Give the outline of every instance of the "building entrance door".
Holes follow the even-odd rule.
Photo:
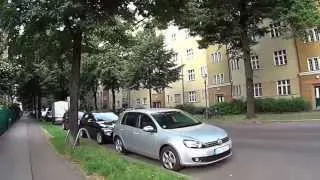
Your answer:
[[[318,87],[315,87],[315,97],[316,105],[316,109],[320,109],[320,86],[316,86]]]

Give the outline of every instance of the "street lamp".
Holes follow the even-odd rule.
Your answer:
[[[205,95],[205,116],[207,121],[208,119],[208,103],[207,98],[208,100],[207,95],[207,77],[208,77],[207,73],[204,73],[202,76],[204,80]]]

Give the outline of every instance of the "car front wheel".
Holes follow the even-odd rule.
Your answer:
[[[96,139],[97,143],[100,144],[104,144],[104,138],[102,133],[101,132],[97,132]]]
[[[178,155],[178,154],[175,149],[169,146],[165,147],[161,150],[161,157],[160,159],[162,164],[164,168],[175,171],[179,171],[182,167],[180,163],[180,159]]]
[[[116,137],[114,141],[116,151],[123,154],[126,154],[126,149],[124,147],[122,140],[118,137]]]

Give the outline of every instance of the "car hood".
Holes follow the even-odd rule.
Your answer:
[[[183,137],[183,138],[187,138],[199,141],[204,143],[208,142],[217,141],[218,139],[222,139],[226,137],[227,137],[227,133],[222,129],[218,127],[211,125],[207,125],[209,124],[202,123],[202,124],[190,127],[180,128],[167,130],[170,132]]]

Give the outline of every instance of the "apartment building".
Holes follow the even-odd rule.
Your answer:
[[[254,73],[253,77],[254,85],[254,96],[257,98],[275,98],[300,97],[299,76],[298,78],[299,70],[298,59],[296,46],[294,38],[288,38],[291,34],[285,34],[279,30],[280,24],[272,22],[271,20],[266,20],[262,23],[270,28],[270,32],[265,34],[263,37],[255,37],[258,43],[252,47],[251,63]],[[233,99],[246,99],[245,71],[244,70],[244,63],[242,59],[232,59],[230,60],[232,87],[232,95]]]
[[[299,67],[299,71],[300,83],[301,94],[303,98],[311,103],[314,109],[320,109],[320,69],[319,65],[320,51],[320,32],[318,28],[311,28],[306,30],[306,35],[305,39],[297,39],[296,42],[297,52],[299,59],[298,63]]]

